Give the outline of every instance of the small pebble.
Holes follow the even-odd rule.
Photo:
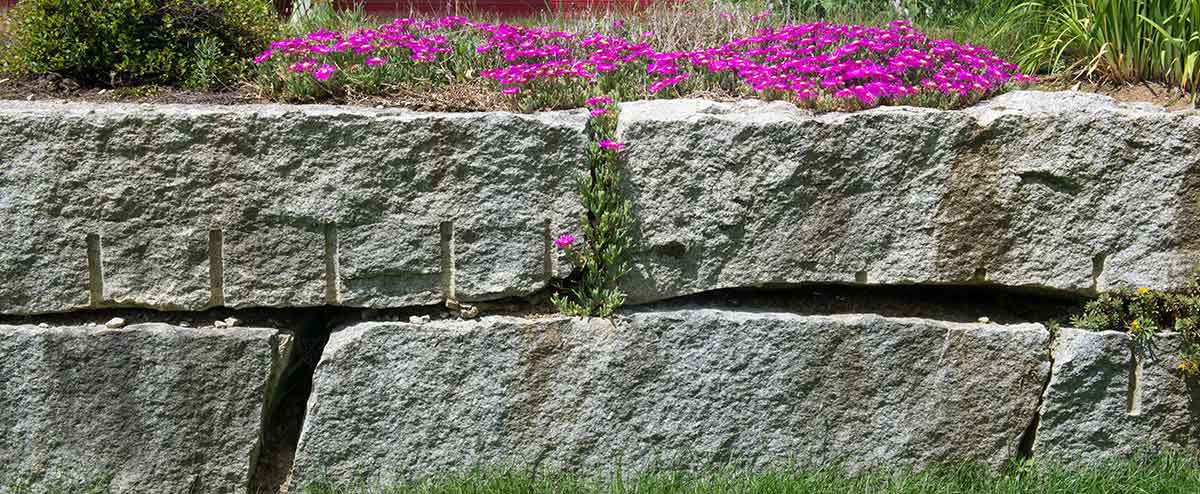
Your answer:
[[[117,317],[112,319],[105,323],[105,327],[112,329],[116,329],[124,327],[126,325],[126,321],[122,318]]]
[[[987,317],[981,317],[976,320],[980,323],[984,324],[988,324],[990,323],[990,319]]]
[[[241,321],[238,319],[233,317],[229,317],[224,320],[225,323],[227,327],[234,327],[239,325]]]
[[[182,321],[178,323],[178,326],[183,327],[191,327],[191,324],[187,321]]]
[[[33,94],[31,94],[27,96],[26,100],[29,101],[33,101],[35,97]]]
[[[43,322],[38,324],[38,327],[43,328],[48,328],[50,327],[49,324]]]
[[[447,299],[445,303],[445,308],[452,310],[458,310],[464,308],[457,300],[453,299]]]
[[[463,307],[461,314],[462,319],[472,319],[477,318],[480,314],[480,309],[477,307],[468,305]]]
[[[219,328],[227,326],[225,321],[217,320],[219,321],[214,321],[213,326]]]
[[[409,322],[413,324],[422,324],[430,322],[430,317],[427,315],[423,315],[419,316],[409,316]]]

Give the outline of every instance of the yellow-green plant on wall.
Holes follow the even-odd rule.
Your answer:
[[[1158,331],[1176,331],[1181,341],[1181,353],[1178,369],[1183,375],[1192,377],[1200,375],[1200,270],[1198,270],[1186,288],[1178,292],[1167,292],[1140,288],[1136,290],[1122,289],[1104,293],[1086,305],[1082,314],[1072,319],[1072,324],[1080,328],[1100,331],[1105,330],[1128,332],[1137,344],[1147,344]]]

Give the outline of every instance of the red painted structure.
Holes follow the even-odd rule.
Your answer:
[[[366,14],[381,17],[425,16],[442,15],[468,15],[475,12],[508,16],[532,15],[542,12],[603,12],[612,10],[629,11],[647,6],[652,0],[356,0],[336,0],[335,6],[345,9],[351,8],[358,3],[362,3]],[[291,0],[274,0],[278,9],[286,14],[291,12]]]

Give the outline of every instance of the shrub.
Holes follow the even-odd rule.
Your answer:
[[[227,81],[246,67],[245,59],[252,56],[267,40],[276,35],[278,24],[269,0],[22,0],[13,11],[13,55],[22,70],[34,73],[56,72],[83,82],[117,85],[143,83],[183,85],[206,89]]]
[[[1200,3],[1196,0],[1032,0],[1014,6],[1010,11],[1012,28],[1029,30],[1034,33],[1023,46],[1018,60],[1024,70],[1066,70],[1082,76],[1103,78],[1119,82],[1160,81],[1191,91],[1200,89]]]

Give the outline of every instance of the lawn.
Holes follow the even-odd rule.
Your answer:
[[[1196,493],[1200,487],[1200,466],[1193,457],[1166,455],[1116,462],[1094,467],[1069,468],[1025,463],[1000,474],[982,467],[968,465],[934,468],[918,472],[871,472],[851,475],[834,467],[813,470],[779,469],[758,473],[727,471],[701,476],[666,474],[618,475],[598,478],[563,475],[536,477],[519,473],[478,473],[449,479],[409,484],[313,484],[302,490],[307,494],[721,494],[1007,494],[1027,493],[1050,494],[1115,494],[1119,493],[1170,494]]]

